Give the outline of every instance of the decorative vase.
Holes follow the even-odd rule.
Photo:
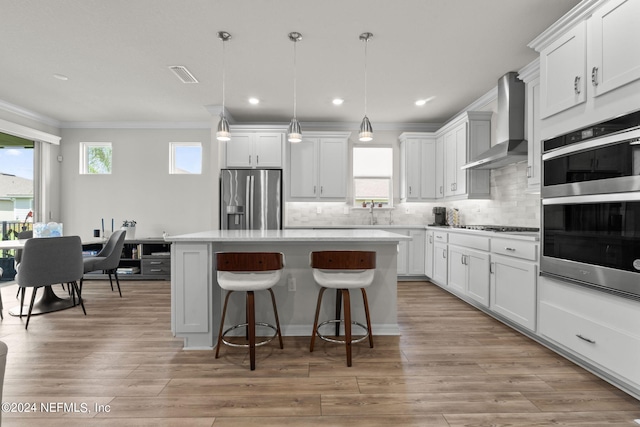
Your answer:
[[[134,240],[135,238],[136,227],[134,225],[133,227],[129,226],[125,226],[121,227],[122,230],[126,230],[126,234],[125,239],[128,240]]]

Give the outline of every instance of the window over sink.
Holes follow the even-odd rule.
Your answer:
[[[391,147],[381,146],[357,146],[353,148],[353,184],[354,206],[369,206],[372,201],[376,206],[387,207],[391,207],[393,198],[392,192],[393,184],[393,151]]]

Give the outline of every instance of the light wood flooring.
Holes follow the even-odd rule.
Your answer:
[[[122,282],[123,299],[110,289],[107,281],[92,281],[84,283],[86,318],[79,307],[32,318],[27,332],[24,328],[24,320],[9,316],[7,310],[16,305],[14,285],[2,289],[5,318],[0,327],[0,338],[10,346],[2,402],[36,404],[36,411],[28,413],[3,412],[2,426],[168,426],[259,427],[292,426],[365,426],[369,427],[410,426],[456,427],[471,426],[637,426],[633,419],[640,419],[640,402],[536,343],[473,308],[428,282],[402,282],[398,285],[400,337],[376,336],[373,350],[362,342],[354,347],[353,368],[346,367],[343,347],[319,341],[314,352],[309,354],[307,337],[285,337],[285,349],[281,351],[274,342],[257,349],[257,370],[250,372],[245,351],[223,346],[220,359],[214,359],[213,351],[182,351],[182,342],[170,334],[170,282]],[[42,412],[40,402],[48,403],[50,412]],[[95,412],[97,404],[110,412]]]

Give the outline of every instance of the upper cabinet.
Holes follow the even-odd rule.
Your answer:
[[[435,199],[436,195],[436,145],[435,136],[431,133],[404,133],[400,135],[400,154],[401,158],[400,162],[401,188],[401,199],[408,201],[422,201]]]
[[[327,201],[345,201],[347,193],[347,176],[348,140],[350,133],[304,133],[302,142],[289,145],[289,194],[291,199]]]
[[[231,168],[281,168],[284,136],[284,132],[232,132],[231,140],[225,143],[226,159],[226,167]]]
[[[596,100],[600,96],[614,92],[631,83],[640,79],[640,55],[637,48],[640,44],[640,27],[637,23],[640,12],[640,2],[636,0],[584,1],[529,45],[540,52],[540,118],[545,119],[581,104],[587,103],[587,107],[579,109],[576,114],[586,115],[587,124],[637,108],[637,102],[622,99],[638,91],[631,89],[601,102]],[[581,125],[577,120],[576,124],[566,123],[570,128]],[[591,112],[597,109],[602,112],[601,117]]]
[[[586,101],[585,78],[586,56],[586,24],[582,22],[551,44],[540,53],[540,59],[542,80],[541,105],[541,111],[542,117],[547,117]]]
[[[408,202],[433,201],[446,197],[455,199],[474,198],[490,198],[490,170],[470,171],[460,168],[471,159],[490,148],[492,112],[464,112],[435,133],[406,132],[400,135],[401,199]]]
[[[457,199],[466,198],[490,198],[490,170],[471,170],[461,169],[464,164],[490,148],[491,140],[491,120],[492,112],[473,112],[469,111],[462,114],[438,131],[438,136],[443,136],[444,166],[444,196]]]
[[[541,123],[540,114],[540,89],[539,66],[539,60],[535,60],[520,71],[518,77],[525,83],[526,89],[525,95],[526,101],[525,107],[526,127],[526,137],[528,145],[527,180],[527,192],[540,193],[541,175],[541,145],[542,147],[540,132]]]

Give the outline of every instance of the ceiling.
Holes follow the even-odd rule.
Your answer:
[[[3,21],[0,26],[1,100],[69,126],[77,122],[210,122],[222,104],[222,44],[216,32],[226,30],[233,36],[226,44],[226,108],[236,123],[289,122],[293,109],[293,44],[286,35],[293,30],[302,33],[304,39],[297,44],[297,115],[301,122],[359,122],[364,114],[365,45],[358,36],[365,31],[375,34],[367,46],[368,114],[375,130],[376,123],[442,123],[495,87],[498,78],[506,72],[519,70],[537,57],[527,44],[579,2],[576,0],[239,0],[0,0]],[[200,81],[196,84],[183,84],[167,67],[182,64]],[[436,97],[421,108],[414,105],[415,100]],[[336,96],[346,100],[339,108],[330,102]],[[252,95],[262,100],[256,107],[247,102]],[[54,73],[69,77],[65,82],[54,77]]]

